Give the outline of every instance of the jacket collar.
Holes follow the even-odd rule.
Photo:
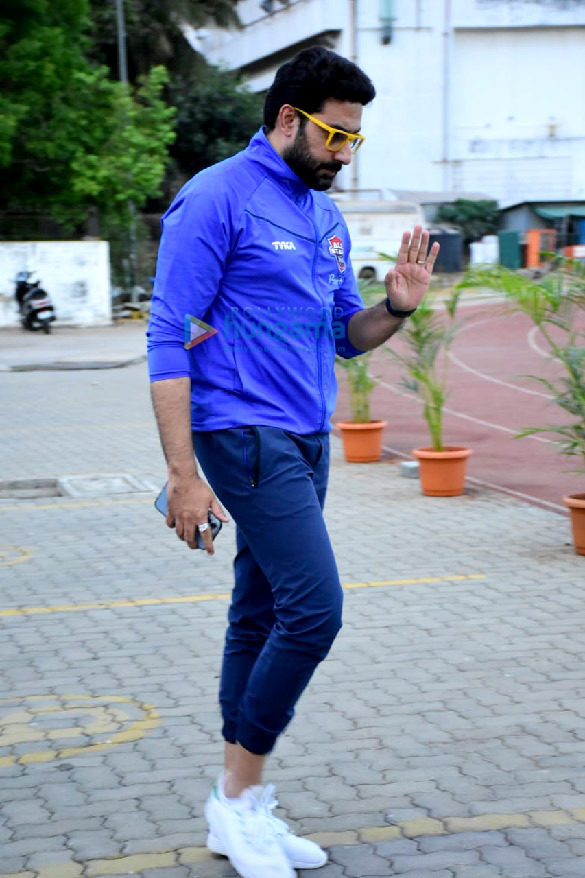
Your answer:
[[[273,147],[266,135],[262,126],[251,140],[247,149],[252,159],[260,164],[279,185],[296,197],[308,195],[310,189],[295,173]]]

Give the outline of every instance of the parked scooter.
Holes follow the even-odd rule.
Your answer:
[[[56,318],[55,311],[49,295],[40,285],[40,281],[31,281],[32,272],[26,271],[20,271],[14,281],[16,285],[15,296],[19,309],[21,323],[24,329],[34,331],[41,329],[48,335],[51,331],[51,324]]]

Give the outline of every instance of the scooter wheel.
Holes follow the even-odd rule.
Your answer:
[[[44,334],[50,334],[51,332],[51,321],[47,320],[43,320],[45,321],[42,321],[42,326]]]

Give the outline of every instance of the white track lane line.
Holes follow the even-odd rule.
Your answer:
[[[534,326],[528,333],[527,338],[530,348],[543,358],[550,359],[554,359],[551,355],[541,348],[536,341],[536,336],[538,332],[538,327]]]
[[[513,429],[479,419],[462,413],[444,406],[443,411],[461,419],[467,420],[477,424],[515,436],[517,433],[521,432],[521,428]],[[395,386],[381,380],[377,379],[378,384],[389,389],[394,393],[417,402],[421,405],[423,405],[422,401],[419,397],[409,393],[401,391]],[[552,444],[552,440],[546,439],[542,437],[534,435],[530,435],[523,438],[547,444]]]
[[[450,351],[448,355],[449,359],[465,371],[489,382],[531,395],[533,395],[550,400],[552,396],[544,393],[519,386],[483,373],[464,363]],[[494,315],[474,323],[470,323],[462,328],[460,334],[495,319],[500,315]],[[544,352],[532,344],[530,337],[532,330],[527,335],[529,346],[542,355],[547,356]]]

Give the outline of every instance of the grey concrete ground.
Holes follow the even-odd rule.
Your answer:
[[[76,364],[95,365],[112,365],[126,363],[144,355],[144,328],[141,320],[133,324],[122,322],[111,325],[89,329],[81,329],[56,325],[51,335],[45,336],[38,332],[26,332],[20,329],[12,329],[0,328],[0,371],[10,371],[14,369],[49,367],[57,363],[68,365]]]
[[[268,776],[277,786],[281,816],[328,847],[331,862],[316,874],[328,878],[362,878],[402,875],[412,878],[576,878],[585,874],[585,676],[583,671],[585,560],[573,554],[566,517],[476,488],[457,499],[423,498],[417,481],[401,478],[392,459],[369,465],[346,465],[336,438],[326,515],[346,590],[345,625],[327,661],[321,665],[270,762]],[[215,878],[235,875],[227,861],[207,855],[202,805],[222,761],[216,693],[234,536],[231,524],[218,537],[216,558],[209,559],[182,546],[153,509],[154,490],[135,493],[0,500],[0,878],[98,878],[133,874],[147,878]],[[127,473],[154,487],[164,482],[164,468],[149,403],[145,364],[110,370],[3,372],[0,376],[0,479]],[[140,355],[143,327],[134,325],[64,336],[51,350],[52,359],[77,359],[85,351],[102,359]],[[37,349],[60,338],[0,334],[0,362],[32,364]]]

